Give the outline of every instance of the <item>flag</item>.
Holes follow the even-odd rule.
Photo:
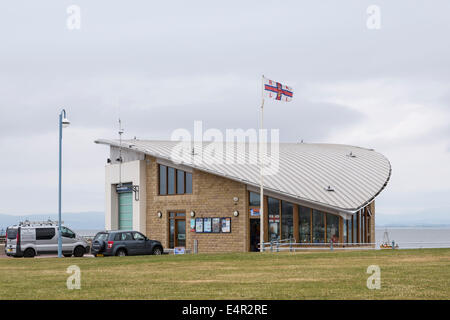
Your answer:
[[[293,96],[293,92],[292,88],[275,81],[264,78],[264,90],[265,96],[267,96],[276,100],[289,102],[290,101],[291,101]]]

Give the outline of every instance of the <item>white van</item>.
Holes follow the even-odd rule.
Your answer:
[[[5,252],[7,256],[22,257],[33,257],[42,254],[57,254],[58,250],[58,228],[57,223],[51,221],[41,222],[32,222],[26,221],[16,226],[8,227],[6,231],[6,237]],[[62,246],[62,252],[65,258],[73,256],[80,257],[89,252],[89,245],[87,241],[65,226],[61,226]]]

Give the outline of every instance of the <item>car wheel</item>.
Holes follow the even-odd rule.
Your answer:
[[[71,254],[63,254],[64,257],[70,257],[73,255]]]
[[[162,253],[162,248],[158,246],[159,247],[155,247],[152,252],[153,255],[161,255]]]
[[[126,250],[124,249],[120,249],[116,252],[116,256],[126,256],[127,254]]]
[[[23,256],[27,258],[31,258],[35,256],[36,255],[34,249],[30,248],[28,248],[24,251]]]
[[[84,247],[80,246],[77,246],[74,250],[74,256],[77,257],[83,257],[84,253],[85,255],[85,251]]]

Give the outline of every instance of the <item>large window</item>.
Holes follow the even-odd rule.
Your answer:
[[[282,213],[281,217],[282,219],[281,224],[282,228],[281,233],[281,239],[289,239],[294,237],[293,222],[293,204],[292,204],[288,202],[282,201]]]
[[[353,216],[352,221],[353,219],[353,234],[352,232],[353,239],[353,243],[357,243],[358,242],[357,231],[358,231],[357,229],[358,225],[357,220],[357,214],[356,212]]]
[[[348,230],[347,242],[350,243],[354,242],[353,241],[352,234],[352,219],[348,219],[350,220],[347,220]]]
[[[167,174],[168,179],[167,183],[168,187],[168,194],[171,195],[175,194],[175,186],[176,182],[175,175],[175,169],[171,167],[169,167],[168,170],[168,176]]]
[[[271,241],[278,240],[280,236],[280,201],[277,199],[273,199],[275,198],[268,197],[268,217],[269,225],[268,223],[269,229],[269,241]]]
[[[260,205],[260,194],[258,193],[253,192],[249,192],[249,206],[255,206],[259,207]]]
[[[299,241],[303,243],[310,243],[311,241],[311,210],[312,209],[301,206],[300,205],[298,209],[299,217]]]
[[[327,238],[327,242],[333,241],[331,242],[335,243],[339,243],[339,216],[327,213],[326,216],[326,225],[327,233],[326,231]]]
[[[185,192],[185,172],[181,170],[177,170],[177,194],[184,194]]]
[[[324,213],[317,210],[313,210],[313,242],[316,243],[324,243],[325,241],[325,222]]]
[[[163,165],[159,165],[159,194],[162,195],[166,195],[167,193],[167,167]]]
[[[186,172],[182,170],[177,169],[163,165],[159,165],[159,195],[189,194],[193,193],[192,192],[192,173]]]

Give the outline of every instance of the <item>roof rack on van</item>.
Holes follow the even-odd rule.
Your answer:
[[[56,226],[58,225],[58,221],[53,221],[49,219],[46,221],[32,221],[26,220],[22,222],[19,223],[19,226]],[[62,224],[65,222],[61,221],[61,225]]]

